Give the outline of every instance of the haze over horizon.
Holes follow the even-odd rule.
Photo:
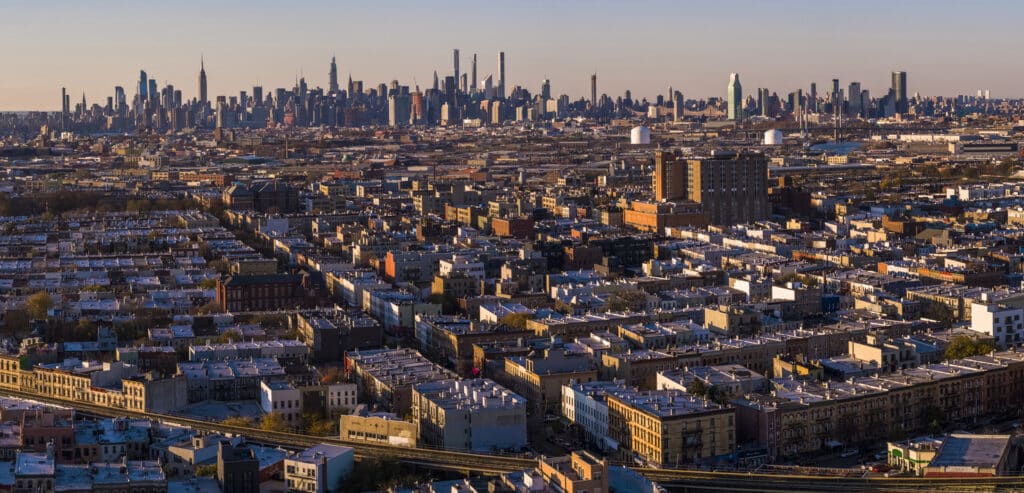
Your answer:
[[[457,0],[425,4],[404,0],[381,4],[345,4],[316,0],[296,5],[262,0],[203,2],[187,0],[163,6],[119,0],[99,0],[94,2],[9,0],[0,5],[0,38],[8,48],[0,81],[0,111],[60,110],[60,87],[66,87],[74,103],[85,93],[88,102],[102,104],[118,84],[132,97],[140,68],[163,85],[170,82],[188,99],[196,97],[200,55],[205,57],[211,95],[235,95],[258,84],[266,88],[291,87],[300,73],[311,87],[326,87],[330,56],[337,56],[340,80],[363,80],[367,87],[396,79],[409,86],[430,87],[434,69],[443,77],[452,71],[452,48],[461,49],[461,71],[469,72],[473,53],[478,54],[478,80],[497,72],[498,51],[506,51],[508,86],[520,85],[536,93],[543,78],[551,79],[553,93],[576,99],[589,93],[590,73],[598,73],[598,92],[617,98],[628,88],[636,98],[654,99],[671,86],[689,98],[724,97],[730,71],[739,73],[747,95],[760,86],[782,95],[816,81],[821,94],[833,77],[844,87],[857,80],[876,97],[888,90],[892,70],[907,71],[910,94],[954,96],[989,89],[993,98],[1024,97],[1016,82],[1024,77],[1024,67],[1011,61],[1006,52],[1019,45],[1014,23],[1024,12],[1024,4],[1002,0],[989,0],[969,4],[944,0],[924,2],[868,0],[854,4],[801,1],[672,2],[664,0],[543,2],[535,0],[494,5]]]

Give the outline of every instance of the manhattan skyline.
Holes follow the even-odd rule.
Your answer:
[[[1024,68],[1007,64],[1000,46],[1010,46],[1013,12],[1024,12],[1022,5],[996,1],[983,2],[966,11],[951,2],[862,2],[855,8],[791,0],[770,5],[740,1],[727,10],[709,1],[680,5],[659,1],[630,3],[569,1],[550,5],[534,2],[481,7],[465,2],[444,2],[434,7],[399,1],[383,11],[361,6],[308,2],[293,8],[265,2],[218,2],[213,6],[187,0],[161,12],[128,2],[104,1],[83,5],[62,1],[45,8],[17,0],[0,8],[4,39],[10,47],[0,85],[0,111],[59,110],[59,87],[66,87],[76,101],[83,92],[91,103],[112,93],[114,85],[128,86],[142,68],[161,84],[170,83],[183,89],[186,99],[198,97],[195,81],[201,56],[206,60],[210,96],[234,94],[245,86],[289,87],[300,74],[313,86],[327,87],[329,58],[336,55],[340,80],[351,76],[368,84],[396,80],[406,85],[430,86],[433,71],[450,72],[452,48],[460,48],[464,73],[474,53],[479,57],[479,79],[498,74],[498,52],[506,52],[508,85],[537,90],[545,77],[552,81],[552,92],[576,99],[589,95],[589,74],[598,73],[598,92],[616,96],[629,89],[635,97],[652,99],[672,86],[689,98],[725,97],[729,73],[738,72],[749,87],[766,87],[781,93],[837,78],[877,90],[888,87],[891,70],[905,70],[913,75],[911,94],[953,96],[988,89],[995,98],[1024,96],[1014,82],[1024,76]],[[732,21],[726,17],[737,8],[745,13]]]

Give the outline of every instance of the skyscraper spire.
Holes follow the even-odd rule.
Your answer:
[[[199,75],[199,100],[200,104],[204,106],[208,103],[207,80],[207,76],[205,70],[204,58],[201,54],[201,69]]]
[[[337,93],[339,89],[337,74],[336,58],[333,54],[330,65],[329,76],[329,89],[331,93]]]

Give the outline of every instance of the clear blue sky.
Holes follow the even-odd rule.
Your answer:
[[[642,0],[382,1],[342,1],[186,0],[157,2],[141,0],[0,0],[0,42],[4,47],[0,77],[0,110],[58,109],[60,86],[66,86],[76,103],[84,91],[90,103],[103,101],[121,84],[132,97],[139,69],[145,69],[163,85],[170,81],[188,99],[196,96],[199,57],[205,55],[211,95],[234,94],[259,82],[266,90],[291,84],[301,70],[310,86],[326,86],[329,58],[336,53],[342,84],[349,74],[369,85],[397,79],[404,84],[430,85],[434,68],[443,76],[452,71],[452,48],[462,50],[462,70],[468,73],[473,52],[479,53],[479,79],[497,71],[497,52],[506,51],[509,85],[522,84],[535,93],[545,75],[552,80],[552,92],[576,98],[589,93],[589,74],[598,72],[599,92],[617,96],[628,88],[637,96],[652,99],[672,86],[690,97],[724,96],[729,72],[739,72],[747,95],[756,87],[767,87],[781,95],[815,81],[821,90],[836,76],[844,87],[854,79],[877,96],[886,91],[894,68],[908,71],[909,91],[929,95],[973,94],[979,89],[990,89],[993,97],[1024,97],[1019,83],[1024,77],[1018,54],[1024,45],[1016,24],[1024,13],[1024,2],[1012,0],[966,1],[932,0],[844,1],[822,0]]]

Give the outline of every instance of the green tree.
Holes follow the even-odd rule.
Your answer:
[[[730,394],[725,388],[714,385],[711,385],[707,390],[705,397],[713,402],[719,404],[723,404],[727,403],[730,397]]]
[[[32,319],[39,320],[44,320],[48,318],[48,310],[53,307],[54,303],[50,294],[45,291],[39,291],[30,296],[26,301],[26,309]]]
[[[92,320],[85,318],[80,318],[72,332],[74,340],[94,340],[97,336],[97,328],[95,324]]]
[[[249,418],[242,416],[231,416],[220,422],[227,426],[252,427],[254,422]]]
[[[213,278],[203,279],[199,284],[199,287],[203,289],[212,289],[217,288],[218,280]]]
[[[967,358],[973,356],[987,354],[994,350],[993,346],[985,342],[975,340],[965,335],[961,335],[953,338],[946,350],[945,357],[950,360]]]
[[[561,300],[555,300],[553,304],[553,309],[558,312],[562,314],[566,315],[573,314],[574,310],[573,306]]]
[[[220,304],[216,300],[212,300],[202,305],[197,307],[193,310],[196,315],[206,315],[214,313],[218,313],[222,312]]]
[[[690,384],[687,388],[687,392],[693,395],[698,396],[704,396],[708,393],[708,389],[705,383],[699,379],[695,378]]]
[[[4,324],[4,334],[7,335],[23,337],[30,333],[30,327],[31,319],[27,311],[23,309],[16,309],[5,312],[3,316]]]
[[[392,487],[411,484],[420,479],[413,474],[398,460],[391,458],[367,458],[356,462],[353,472],[348,479],[342,482],[342,491],[349,492],[377,491],[386,490]]]
[[[230,330],[221,334],[217,339],[217,343],[227,343],[239,341],[243,340],[243,335],[236,330]]]
[[[888,190],[898,190],[902,185],[902,176],[897,173],[893,173],[886,176],[881,180],[879,184],[881,189]]]
[[[200,477],[211,477],[217,475],[217,464],[203,464],[195,466],[194,470],[195,476]]]
[[[525,330],[527,327],[527,321],[534,319],[533,314],[529,313],[513,313],[500,318],[499,323],[521,330]]]
[[[947,305],[943,303],[932,302],[926,304],[922,313],[923,317],[941,322],[945,328],[949,328],[956,319],[954,311]]]
[[[335,436],[338,434],[337,421],[328,417],[315,413],[304,413],[301,415],[302,425],[302,429],[305,434],[316,436]]]
[[[289,432],[293,430],[290,427],[282,414],[278,412],[272,412],[263,416],[260,421],[259,426],[260,430],[275,432]]]

